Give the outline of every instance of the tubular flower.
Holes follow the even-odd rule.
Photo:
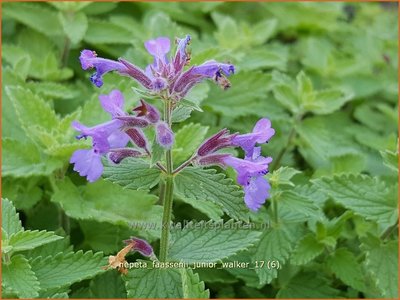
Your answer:
[[[81,133],[75,137],[79,139],[91,137],[92,141],[92,148],[76,150],[71,157],[70,163],[74,164],[74,170],[78,172],[81,176],[85,176],[89,182],[93,182],[100,178],[103,172],[102,156],[107,156],[110,161],[114,163],[120,163],[125,157],[139,157],[147,155],[136,149],[126,147],[130,140],[139,146],[138,147],[145,149],[147,154],[147,142],[140,128],[146,127],[150,124],[146,119],[130,116],[123,110],[124,100],[122,93],[117,90],[113,90],[109,95],[99,95],[100,103],[103,109],[111,115],[112,120],[92,127],[88,127],[76,121],[72,122],[72,127]]]
[[[256,211],[264,204],[269,195],[270,186],[264,175],[268,173],[269,164],[273,161],[271,157],[265,157],[261,156],[261,147],[256,147],[256,144],[260,144],[265,143],[274,135],[275,131],[271,127],[271,123],[268,119],[264,118],[258,121],[251,133],[240,135],[236,134],[230,134],[228,130],[224,129],[208,139],[198,148],[197,153],[193,160],[193,164],[203,166],[209,166],[216,165],[223,168],[230,167],[234,168],[237,173],[237,182],[242,186],[245,193],[244,201],[249,209]],[[218,153],[217,151],[225,148],[239,146],[245,151],[245,159],[240,159],[226,153]]]
[[[101,87],[103,83],[102,76],[108,72],[112,71],[116,71],[123,75],[129,76],[138,82],[151,93],[156,94],[160,94],[175,101],[179,101],[198,83],[206,79],[210,79],[225,89],[230,87],[230,83],[227,77],[234,73],[235,70],[232,64],[221,63],[213,60],[208,61],[198,66],[193,66],[184,72],[184,66],[189,64],[190,60],[190,52],[188,49],[191,39],[190,34],[181,39],[176,39],[176,50],[175,55],[171,58],[168,57],[171,47],[170,39],[166,37],[159,37],[145,42],[144,45],[149,54],[153,56],[153,63],[147,66],[144,70],[129,62],[122,58],[117,61],[97,57],[96,52],[89,50],[83,50],[80,57],[81,65],[84,70],[95,68],[96,72],[91,76],[91,80],[97,87]]]

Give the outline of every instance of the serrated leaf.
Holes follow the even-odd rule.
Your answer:
[[[55,12],[51,10],[35,4],[25,3],[8,3],[3,6],[3,14],[8,17],[12,18],[40,32],[49,36],[53,36],[57,35],[61,36],[63,33],[62,29]]]
[[[22,125],[25,129],[28,135],[30,134],[29,127],[33,125],[37,125],[47,129],[49,131],[58,125],[59,119],[49,105],[42,99],[38,96],[34,94],[29,90],[25,89],[21,87],[16,88],[12,87],[10,88],[6,88],[6,92],[12,101],[14,105],[14,107]]]
[[[313,95],[313,100],[309,102],[304,103],[304,107],[306,111],[309,111],[319,115],[329,114],[334,112],[340,108],[347,102],[353,99],[353,94],[337,89],[329,89],[325,90],[316,91]]]
[[[29,82],[25,85],[35,93],[53,99],[71,99],[77,96],[77,92],[71,87],[67,86],[64,84],[57,83],[53,82]]]
[[[272,186],[286,185],[295,186],[293,182],[292,183],[291,178],[300,173],[302,172],[300,171],[290,167],[280,167],[280,168],[267,175],[268,180]]]
[[[208,200],[222,206],[223,211],[236,220],[242,220],[247,221],[249,213],[248,209],[244,204],[242,191],[240,191],[238,186],[234,185],[231,179],[227,179],[223,173],[217,173],[212,169],[203,169],[191,167],[187,167],[175,176],[175,194],[181,198],[189,198],[195,200]]]
[[[382,293],[385,298],[398,298],[398,241],[391,241],[386,244],[378,244],[371,247],[367,250],[367,256],[365,261],[367,270],[373,274],[374,274],[374,279]]]
[[[279,261],[280,267],[284,264],[292,251],[296,237],[293,233],[291,228],[286,226],[279,226],[281,227],[272,228],[264,232],[261,237],[256,250],[253,257],[254,261],[262,261],[266,262],[272,260]],[[268,270],[267,268],[257,268],[256,271],[259,277],[260,284],[270,283],[273,279],[277,277],[277,270],[275,269]]]
[[[10,200],[1,198],[2,222],[2,230],[9,236],[18,232],[22,231],[23,229],[21,222],[19,219],[19,215],[16,211],[11,201]]]
[[[204,105],[213,108],[211,109],[225,116],[234,117],[245,116],[249,114],[252,114],[265,117],[266,112],[270,109],[274,109],[268,100],[267,94],[272,87],[272,75],[259,72],[241,72],[229,78],[232,85],[230,89],[225,91],[220,89],[220,87],[213,85],[207,99],[204,103]]]
[[[307,198],[296,193],[292,190],[287,190],[289,191],[284,191],[280,194],[278,200],[277,198],[279,209],[278,214],[280,210],[284,212],[290,212],[291,214],[295,214],[297,218],[302,218],[302,220],[306,220],[310,218],[316,218],[320,215],[320,211],[313,201]],[[290,220],[282,216],[281,218],[287,222]],[[290,221],[296,221],[296,219],[292,220]]]
[[[118,224],[126,226],[133,222],[154,220],[161,217],[161,207],[154,205],[157,199],[154,195],[150,195],[143,191],[135,191],[123,189],[119,186],[106,181],[99,181],[81,188],[80,189],[69,180],[65,180],[56,184],[58,188],[51,198],[51,201],[59,203],[67,215],[75,219],[94,220],[101,222],[106,222],[118,225]]]
[[[291,258],[291,262],[296,265],[302,265],[306,264],[322,253],[324,249],[324,245],[317,241],[317,240],[314,234],[309,234],[299,241],[299,242],[294,250],[294,251]]]
[[[45,258],[41,257],[36,258],[31,262],[32,268],[36,275],[40,283],[40,287],[43,289],[48,289],[60,287],[67,285],[93,277],[105,271],[101,268],[107,264],[106,260],[100,252],[94,254],[90,251],[83,253],[83,251],[79,251],[74,253],[60,253],[55,256],[50,256]]]
[[[352,210],[356,213],[370,220],[378,222],[381,226],[386,227],[395,223],[398,217],[397,198],[393,190],[388,188],[385,183],[376,178],[374,178],[364,175],[340,175],[342,176],[326,177],[313,180],[313,183],[322,189],[337,202],[341,204],[347,208]]]
[[[240,229],[241,223],[234,223],[232,220],[225,223],[221,222],[215,223],[211,221],[207,222],[191,223],[187,224],[183,229],[177,229],[172,231],[169,252],[169,259],[190,263],[201,262],[217,262],[253,245],[258,239],[261,233],[247,229]]]
[[[175,142],[172,149],[173,155],[173,160],[177,166],[185,160],[189,158],[194,152],[204,139],[208,131],[208,127],[197,124],[191,123],[186,125],[176,132],[175,137]]]
[[[113,165],[108,162],[105,163],[103,175],[104,178],[112,182],[120,185],[125,188],[131,189],[144,190],[148,190],[157,185],[160,179],[160,171],[155,168],[150,168],[150,165],[146,162],[142,160],[137,159],[125,158],[121,163],[117,165]]]
[[[6,289],[11,289],[15,293],[21,298],[34,298],[39,296],[38,292],[40,288],[39,282],[28,261],[23,255],[16,255],[11,257],[11,261],[7,263],[2,262],[2,286],[4,285]]]
[[[190,205],[201,212],[208,216],[210,219],[215,220],[220,220],[224,213],[220,204],[216,204],[216,203],[205,200],[186,198],[187,197],[183,197],[179,199]]]
[[[132,33],[123,27],[120,26],[107,21],[103,21],[95,19],[89,19],[89,24],[88,29],[84,37],[85,41],[92,44],[130,44],[132,41]]]
[[[335,251],[331,256],[329,256],[326,263],[336,276],[347,285],[348,285],[359,291],[365,291],[365,282],[364,278],[363,271],[354,254],[348,250],[344,248],[340,248]]]
[[[8,176],[26,178],[33,175],[50,175],[55,170],[62,167],[63,162],[55,159],[50,158],[41,153],[37,146],[31,142],[22,142],[8,138],[3,140],[2,144],[3,148],[2,158],[3,158],[2,172],[3,176]]]
[[[83,38],[87,30],[88,26],[88,21],[85,14],[82,12],[59,12],[58,17],[63,29],[65,34],[66,34],[73,44],[79,43]]]
[[[207,290],[206,291],[204,282],[199,280],[199,275],[193,272],[192,269],[180,269],[182,282],[183,292],[183,298],[187,299],[200,298],[204,298],[208,299],[209,297],[209,290]]]
[[[392,170],[398,172],[398,152],[399,151],[395,152],[388,150],[384,150],[386,151],[380,151],[382,157],[384,161],[384,164],[390,168]]]
[[[291,279],[289,283],[282,287],[278,292],[276,297],[279,298],[336,298],[340,292],[332,287],[327,279],[320,274],[314,273],[309,273],[301,272]]]
[[[127,294],[125,289],[125,285],[118,272],[113,271],[109,271],[99,275],[94,278],[90,283],[89,290],[92,298],[126,298]]]
[[[29,250],[48,243],[58,240],[63,238],[63,237],[55,235],[54,232],[34,230],[35,231],[27,230],[25,231],[21,231],[10,236],[9,237],[9,245],[13,247],[13,251],[18,251]]]
[[[180,273],[177,269],[163,268],[158,268],[154,269],[132,269],[124,279],[126,282],[126,286],[128,298],[182,298],[183,296],[182,282]]]

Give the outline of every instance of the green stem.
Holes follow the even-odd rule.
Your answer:
[[[278,202],[276,198],[274,197],[272,197],[272,201],[273,215],[275,224],[278,224],[279,219],[278,214]]]
[[[162,227],[160,245],[160,252],[159,257],[160,261],[166,261],[168,252],[169,233],[169,229],[172,215],[173,195],[174,182],[173,181],[173,168],[172,153],[171,149],[166,151],[166,167],[167,173],[165,179],[165,183],[163,204],[163,208]],[[164,109],[164,114],[166,123],[171,127],[171,117],[172,109],[170,100],[165,100]]]
[[[160,253],[159,258],[162,262],[166,261],[167,256],[168,252],[169,232],[169,227],[171,220],[172,213],[173,195],[173,177],[169,175],[165,180],[166,184],[165,185],[165,195],[163,207],[164,209],[163,211],[162,228],[160,244]]]

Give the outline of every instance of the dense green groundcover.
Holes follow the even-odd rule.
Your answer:
[[[398,99],[397,80],[398,22],[395,4],[360,3],[66,3],[2,3],[3,68],[2,115],[2,297],[108,298],[185,297],[296,298],[355,298],[360,297],[397,298],[398,243],[397,154]],[[211,82],[200,84],[186,99],[194,104],[179,109],[173,127],[177,137],[172,152],[176,163],[184,161],[204,139],[225,126],[233,131],[248,132],[259,117],[269,117],[276,133],[262,153],[274,158],[268,178],[272,186],[272,196],[258,213],[248,213],[235,207],[241,194],[234,185],[235,172],[226,169],[227,179],[211,170],[187,169],[175,178],[174,223],[189,220],[212,222],[222,219],[232,228],[224,230],[173,229],[169,254],[170,261],[199,262],[249,262],[250,268],[152,269],[130,269],[127,275],[100,268],[107,265],[107,258],[122,249],[124,239],[134,236],[148,239],[158,255],[160,230],[133,226],[133,222],[147,224],[161,220],[162,207],[157,198],[159,176],[142,161],[128,160],[119,167],[108,167],[104,175],[109,179],[90,184],[72,170],[69,159],[74,150],[91,145],[89,141],[77,141],[70,125],[73,119],[92,126],[108,119],[98,103],[98,96],[118,87],[124,92],[128,107],[133,107],[141,97],[131,87],[139,87],[130,78],[106,74],[103,87],[99,89],[89,83],[90,72],[81,70],[78,58],[81,49],[88,48],[107,58],[123,57],[143,67],[153,59],[144,51],[143,42],[156,36],[181,37],[188,33],[192,36],[192,65],[212,58],[236,64],[237,74],[231,77],[232,88],[225,92]],[[255,225],[268,224],[267,228],[234,229],[231,223],[248,219]],[[144,260],[142,256],[136,254],[127,256],[129,262]],[[277,210],[271,209],[271,201],[277,204]],[[121,167],[127,172],[121,180]]]

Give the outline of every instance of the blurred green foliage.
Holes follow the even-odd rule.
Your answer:
[[[151,2],[52,2],[48,3],[2,3],[2,197],[10,200],[2,200],[3,224],[2,259],[3,297],[110,298],[140,297],[207,297],[206,287],[215,298],[336,298],[397,298],[398,240],[397,232],[398,214],[397,184],[398,160],[398,20],[396,3],[295,3]],[[259,117],[268,117],[277,132],[262,152],[274,158],[270,178],[274,200],[280,205],[277,216],[269,203],[257,213],[241,212],[234,200],[237,192],[230,180],[208,171],[188,170],[179,175],[174,208],[174,220],[217,220],[227,215],[235,219],[249,219],[256,223],[270,222],[271,229],[249,234],[233,233],[232,240],[208,233],[185,240],[181,232],[174,235],[171,258],[181,259],[197,253],[205,239],[216,239],[221,243],[219,249],[203,248],[219,261],[279,261],[281,269],[231,269],[167,270],[132,270],[123,280],[115,270],[105,272],[99,267],[107,264],[104,255],[115,254],[122,246],[122,240],[132,235],[142,236],[157,245],[158,230],[133,230],[128,224],[137,221],[149,222],[161,219],[161,208],[156,196],[157,173],[143,179],[132,173],[130,188],[152,191],[134,191],[106,181],[88,184],[73,171],[68,161],[74,150],[90,145],[75,139],[71,121],[76,119],[89,126],[108,119],[98,104],[98,96],[117,88],[123,92],[129,108],[140,98],[132,88],[138,86],[128,78],[108,73],[100,90],[89,83],[89,73],[81,70],[78,58],[81,49],[93,49],[103,57],[112,58],[123,57],[142,67],[152,61],[142,45],[145,40],[159,36],[180,37],[191,34],[192,65],[208,59],[233,62],[238,74],[231,77],[232,89],[223,91],[211,83],[203,83],[188,96],[200,111],[193,110],[194,106],[174,112],[176,142],[173,151],[176,162],[186,159],[201,141],[223,127],[247,133]],[[142,173],[143,166],[135,164],[130,167]],[[192,185],[203,181],[205,186],[198,190]],[[179,254],[186,242],[187,252]],[[184,191],[192,188],[191,198]],[[236,179],[228,169],[227,176]]]

